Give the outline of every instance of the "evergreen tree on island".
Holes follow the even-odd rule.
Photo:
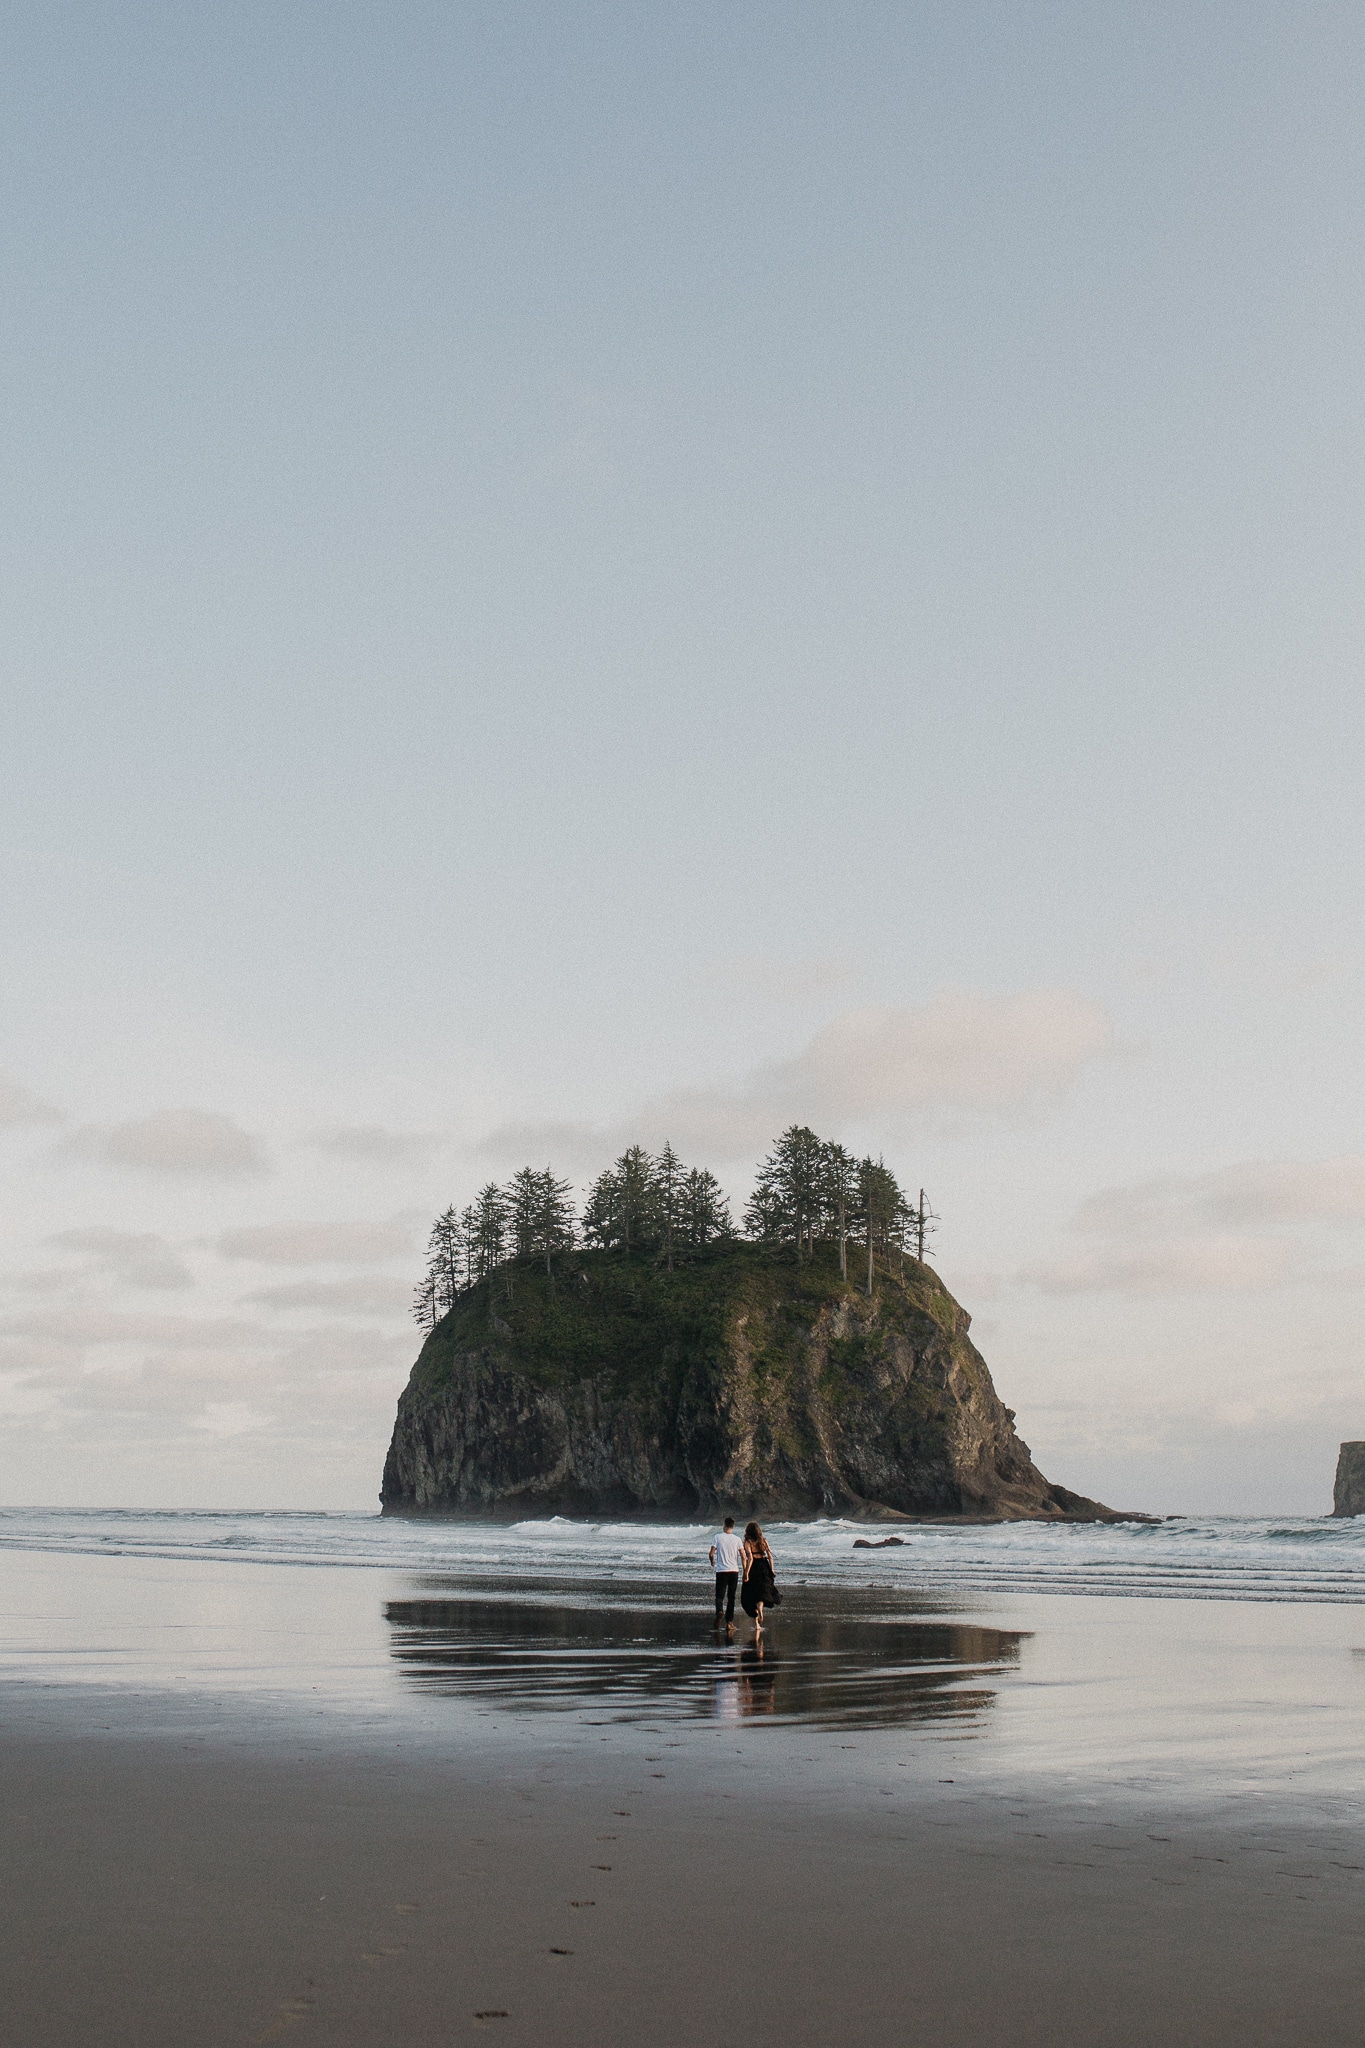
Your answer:
[[[514,1175],[505,1192],[504,1201],[514,1256],[544,1257],[546,1276],[552,1276],[552,1255],[573,1245],[575,1232],[575,1218],[569,1182],[559,1180],[549,1165],[542,1172],[526,1167]]]
[[[555,1255],[568,1254],[579,1240],[589,1250],[648,1257],[669,1272],[688,1255],[737,1238],[727,1200],[717,1178],[706,1168],[687,1168],[667,1140],[656,1156],[640,1145],[631,1146],[589,1186],[579,1225],[568,1184],[549,1167],[519,1169],[504,1187],[490,1181],[458,1215],[452,1204],[435,1220],[429,1237],[426,1272],[414,1295],[413,1317],[430,1331],[461,1297],[510,1259],[543,1261],[547,1278],[553,1279]],[[907,1251],[924,1260],[938,1219],[921,1188],[917,1207],[909,1201],[882,1158],[856,1158],[839,1143],[822,1140],[810,1127],[794,1124],[784,1132],[759,1167],[744,1219],[744,1236],[750,1243],[788,1249],[800,1264],[814,1259],[822,1243],[837,1251],[840,1277],[848,1281],[848,1242],[862,1239],[866,1256],[865,1292],[873,1294],[877,1257],[901,1273]]]
[[[583,1236],[587,1245],[604,1250],[652,1252],[670,1271],[682,1250],[700,1248],[734,1234],[728,1204],[716,1178],[704,1169],[687,1169],[667,1141],[657,1157],[652,1157],[642,1146],[631,1147],[591,1185],[584,1211]]]

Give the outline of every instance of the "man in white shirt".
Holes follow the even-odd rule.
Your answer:
[[[726,1517],[722,1531],[715,1539],[710,1549],[709,1557],[716,1576],[715,1607],[715,1624],[719,1628],[723,1617],[728,1630],[733,1631],[736,1593],[743,1560],[743,1543],[734,1532],[734,1517]]]

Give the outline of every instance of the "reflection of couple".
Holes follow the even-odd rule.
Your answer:
[[[718,1628],[724,1620],[729,1636],[734,1634],[734,1612],[737,1587],[743,1609],[754,1621],[756,1638],[762,1634],[765,1606],[778,1604],[780,1598],[775,1587],[773,1554],[758,1523],[749,1521],[742,1540],[734,1534],[734,1517],[726,1517],[721,1533],[713,1540],[709,1554],[715,1577],[715,1623]]]
[[[718,1720],[732,1722],[757,1715],[776,1714],[777,1657],[770,1653],[764,1636],[756,1636],[754,1643],[739,1648],[734,1664],[718,1671],[715,1695],[715,1710]]]

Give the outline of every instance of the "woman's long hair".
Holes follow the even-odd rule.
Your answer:
[[[762,1530],[756,1521],[750,1521],[746,1527],[744,1537],[745,1542],[755,1546],[762,1543],[763,1539]]]

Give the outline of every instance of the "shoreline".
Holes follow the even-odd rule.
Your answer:
[[[815,1528],[838,1523],[852,1526],[987,1527],[1027,1524],[1045,1526],[1088,1526],[1118,1524],[1159,1524],[1188,1517],[1155,1515],[1140,1511],[1105,1510],[1101,1512],[914,1514],[888,1508],[844,1511],[837,1515],[792,1517],[777,1510],[734,1509],[735,1519],[757,1517],[776,1527]],[[529,1513],[526,1504],[483,1511],[460,1507],[395,1505],[380,1501],[379,1521],[499,1527],[515,1527],[528,1521],[559,1519],[628,1527],[711,1527],[705,1517],[680,1524],[677,1513],[635,1511],[616,1504],[594,1508],[534,1502],[536,1513]],[[718,1523],[727,1509],[718,1506],[712,1519]]]

